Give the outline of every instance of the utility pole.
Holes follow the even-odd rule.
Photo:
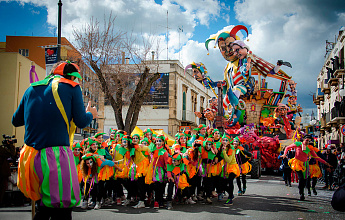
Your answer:
[[[167,60],[169,60],[168,51],[168,43],[169,39],[168,34],[169,34],[168,29],[169,29],[168,24],[168,9],[167,11]]]
[[[179,39],[179,62],[180,60],[180,53],[181,49],[180,42],[180,32],[183,32],[183,25],[182,27],[178,27]]]
[[[216,126],[216,128],[222,133],[226,131],[224,131],[223,118],[224,118],[223,115],[224,115],[223,110],[223,90],[222,86],[220,82],[217,83],[218,93],[218,110],[215,122]],[[234,112],[234,109],[233,110]]]
[[[62,0],[59,0],[58,5],[58,37],[57,41],[58,46],[57,57],[57,62],[61,61],[61,55],[60,57],[61,51],[61,13],[62,5],[63,5],[61,1]]]

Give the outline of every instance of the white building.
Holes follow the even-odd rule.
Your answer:
[[[337,145],[345,142],[344,136],[341,132],[341,128],[345,123],[345,101],[344,97],[345,93],[344,88],[344,60],[345,54],[344,50],[345,38],[345,33],[344,28],[339,31],[339,34],[336,43],[331,44],[332,47],[318,76],[317,81],[317,90],[314,98],[314,102],[318,107],[318,119],[321,121],[319,143],[319,147],[324,147],[325,144],[333,144]]]
[[[205,123],[195,116],[194,112],[197,111],[201,112],[207,108],[209,99],[215,95],[211,91],[207,89],[200,83],[193,78],[189,72],[184,75],[184,68],[178,60],[155,60],[148,63],[149,64],[158,66],[158,72],[163,73],[166,80],[165,88],[166,90],[162,96],[162,102],[151,103],[147,103],[141,107],[139,118],[137,125],[142,130],[149,127],[153,129],[162,129],[168,134],[173,135],[178,132],[181,126],[188,126],[192,129],[201,123]],[[104,131],[108,132],[110,128],[116,128],[114,112],[110,105],[106,105],[104,115]],[[125,117],[127,111],[125,106],[123,112],[123,116]]]

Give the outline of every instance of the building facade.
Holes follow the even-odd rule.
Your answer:
[[[313,98],[314,103],[317,105],[317,110],[318,120],[320,121],[320,125],[319,148],[323,148],[327,144],[338,145],[345,142],[344,134],[341,129],[345,123],[345,121],[344,76],[345,72],[344,67],[344,60],[345,54],[344,50],[345,40],[345,30],[340,30],[337,38],[337,42],[331,44],[332,47],[326,57],[325,62],[317,78],[317,91]]]
[[[31,66],[31,60],[23,56],[16,52],[0,52],[0,89],[1,99],[0,97],[2,107],[0,117],[1,122],[0,125],[0,134],[15,135],[18,141],[17,146],[22,146],[24,143],[24,134],[25,130],[24,126],[20,127],[14,127],[12,124],[12,117],[18,106],[26,90],[30,85],[30,77],[29,73]],[[45,69],[42,68],[36,64],[35,69],[39,79],[43,79],[46,73]]]
[[[81,75],[83,79],[78,82],[82,85],[84,103],[85,107],[90,100],[92,105],[97,107],[99,118],[93,121],[90,126],[87,127],[82,130],[77,128],[75,138],[76,140],[80,140],[84,138],[92,135],[98,132],[103,132],[104,122],[104,95],[99,84],[96,74],[83,62],[81,54],[77,50],[66,38],[62,37],[61,40],[61,61],[69,60],[78,64],[81,70]],[[0,42],[0,53],[3,56],[9,57],[14,60],[9,63],[15,62],[19,58],[16,56],[4,55],[7,54],[17,54],[29,62],[33,61],[37,71],[38,70],[45,70],[45,48],[57,44],[57,37],[45,37],[23,36],[6,36],[6,42]],[[25,82],[20,85],[20,90],[26,90],[30,85],[28,76]],[[38,77],[40,81],[45,78],[46,74],[47,73],[41,74],[41,71]],[[1,62],[1,71],[5,70],[6,62]],[[11,82],[15,84],[8,84],[5,86],[16,87],[15,82]],[[27,66],[24,71],[29,72],[31,66]],[[14,74],[14,72],[9,72],[9,74]],[[19,98],[20,101],[22,95]]]
[[[174,135],[185,126],[192,129],[199,125],[201,123],[207,123],[195,116],[194,112],[201,112],[208,107],[208,101],[214,94],[209,90],[205,88],[202,84],[195,80],[189,72],[184,73],[184,68],[178,60],[155,60],[146,63],[148,66],[158,66],[158,72],[162,75],[161,79],[163,82],[163,92],[161,89],[158,95],[152,100],[145,102],[141,109],[137,125],[139,128],[144,129],[149,127],[153,129],[162,129],[170,135]],[[104,131],[108,132],[110,128],[117,128],[113,108],[109,105],[105,105],[105,114]],[[125,117],[127,110],[124,106],[123,115]]]

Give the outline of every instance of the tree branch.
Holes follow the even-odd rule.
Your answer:
[[[149,92],[154,81],[155,82],[160,76],[160,72],[159,74],[158,72],[154,74],[149,78],[147,83],[145,87],[138,96],[138,102],[136,102],[136,105],[135,105],[131,123],[129,127],[129,131],[132,132],[134,129],[137,123],[141,107],[145,98]]]

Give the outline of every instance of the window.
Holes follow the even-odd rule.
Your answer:
[[[195,91],[191,91],[192,103],[192,112],[198,111],[197,110],[197,93]]]
[[[27,49],[19,49],[19,54],[24,55],[22,56],[28,57],[29,55],[29,50]]]
[[[186,92],[183,91],[183,98],[182,113],[182,120],[186,120]]]

